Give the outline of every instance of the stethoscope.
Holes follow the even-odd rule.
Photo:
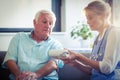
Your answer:
[[[91,56],[90,55],[90,59],[94,60],[98,60],[98,57],[103,55],[102,54],[100,51],[100,49],[104,39],[104,36],[103,38],[100,42],[99,46],[97,43],[98,43],[98,37],[97,37],[94,43]],[[95,54],[94,51],[95,47],[98,47],[98,49]]]
[[[107,29],[105,32],[103,38],[101,39],[101,41],[98,41],[99,35],[97,37],[93,45],[93,48],[91,53],[90,59],[92,59],[92,60],[98,60],[98,57],[102,56],[103,54],[102,52],[100,52],[100,50],[104,40],[105,40],[105,36],[106,36],[109,29]],[[98,47],[98,50],[96,51],[96,53],[94,53],[94,49],[95,47]],[[99,42],[100,42],[100,43]],[[99,44],[98,44],[99,43]]]

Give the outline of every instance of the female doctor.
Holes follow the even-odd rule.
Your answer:
[[[91,75],[90,76],[91,80],[120,80],[120,29],[117,28],[110,24],[111,9],[111,7],[106,3],[100,0],[96,0],[88,4],[84,9],[87,20],[87,22],[92,30],[100,32],[99,33],[99,34],[94,43],[94,44],[90,58],[88,58],[81,54],[79,54],[75,52],[68,50],[70,54],[67,58],[60,58],[66,63],[68,63],[77,68]]]

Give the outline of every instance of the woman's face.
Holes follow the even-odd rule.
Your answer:
[[[98,31],[102,28],[104,21],[102,15],[99,15],[92,11],[88,10],[86,10],[86,14],[87,22],[89,25],[91,29],[91,30]]]

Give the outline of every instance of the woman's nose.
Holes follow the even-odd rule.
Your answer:
[[[87,24],[91,24],[90,23],[87,19]]]

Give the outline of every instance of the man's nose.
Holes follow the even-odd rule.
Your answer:
[[[45,26],[47,27],[50,27],[50,24],[48,23],[47,22]]]

